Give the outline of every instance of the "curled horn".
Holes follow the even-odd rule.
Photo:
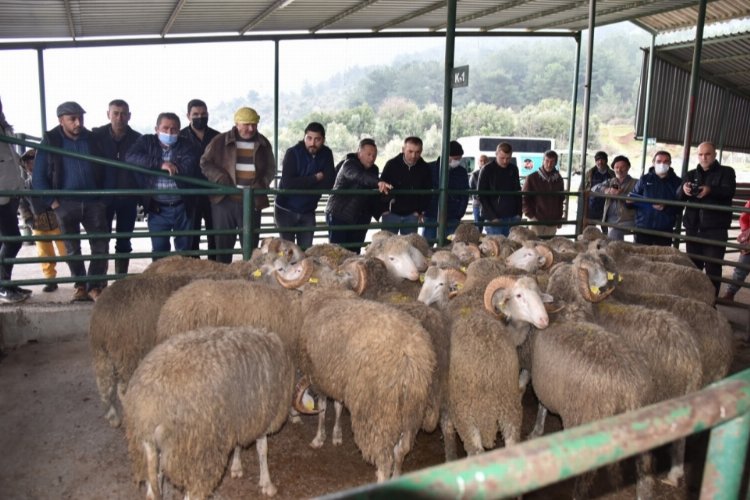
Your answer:
[[[279,284],[288,289],[296,289],[308,282],[313,273],[314,269],[313,258],[307,258],[297,263],[303,267],[302,276],[295,280],[287,280],[277,271],[274,273]]]
[[[506,320],[505,315],[496,311],[493,304],[493,297],[498,289],[505,288],[515,285],[516,278],[511,276],[499,276],[491,281],[486,287],[484,295],[484,305],[488,312],[496,318]]]
[[[457,288],[461,288],[467,279],[465,274],[459,270],[451,268],[446,271],[446,277],[452,282],[457,284]],[[449,298],[452,298],[459,294],[458,290],[449,292]]]
[[[496,239],[492,238],[485,238],[482,243],[482,244],[486,245],[488,252],[489,256],[496,257],[500,255],[501,250],[500,243]]]
[[[306,375],[298,380],[295,387],[292,404],[294,409],[301,414],[310,415],[320,414],[321,410],[310,410],[305,407],[302,401],[306,390],[310,387],[311,384],[308,376]]]
[[[543,269],[549,269],[554,262],[554,256],[550,248],[545,245],[538,244],[534,247],[538,253],[543,256],[545,260],[545,265],[544,263]]]
[[[366,265],[365,261],[360,259],[354,263],[354,267],[356,271],[356,284],[354,290],[357,295],[362,295],[366,288],[368,283],[367,276],[367,272]]]
[[[613,293],[615,287],[613,286],[604,291],[594,294],[590,289],[588,277],[588,271],[581,267],[578,271],[578,277],[579,289],[584,299],[590,302],[595,303],[601,302]]]
[[[468,243],[466,245],[467,249],[471,254],[472,256],[472,260],[477,260],[481,258],[482,257],[481,252],[478,245],[472,243]]]

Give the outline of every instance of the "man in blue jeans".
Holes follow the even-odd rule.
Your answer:
[[[431,174],[428,165],[421,157],[423,146],[422,139],[411,136],[406,138],[400,154],[389,160],[385,165],[380,179],[393,187],[393,196],[390,200],[387,208],[382,215],[382,222],[386,224],[408,224],[412,227],[396,227],[387,229],[397,234],[417,233],[417,224],[423,222],[430,198],[430,194],[412,194],[411,190],[428,190],[432,188]]]
[[[332,188],[336,177],[332,151],[325,144],[325,130],[322,124],[313,121],[306,126],[303,140],[287,150],[282,163],[282,171],[279,189],[306,189],[315,190]],[[312,246],[314,233],[310,231],[282,231],[283,228],[294,227],[315,226],[316,222],[315,211],[322,194],[280,194],[275,198],[274,216],[275,224],[280,230],[280,238],[294,242],[304,249]]]
[[[32,184],[33,190],[60,190],[68,192],[103,189],[105,181],[104,168],[89,161],[40,150],[36,154]],[[111,232],[107,223],[105,202],[100,197],[84,196],[71,196],[67,194],[56,197],[36,197],[32,199],[32,205],[36,214],[51,209],[55,212],[63,235],[78,235],[82,224],[87,234],[99,234]],[[44,134],[42,144],[58,147],[71,152],[101,156],[95,138],[84,126],[84,110],[77,102],[68,101],[57,107],[58,126]],[[109,262],[105,259],[92,259],[87,272],[83,260],[69,260],[68,264],[72,277],[79,277],[105,275]],[[102,280],[87,282],[76,281],[73,301],[84,301],[97,300],[106,282]],[[90,238],[91,256],[107,256],[109,237],[101,238]],[[79,239],[65,239],[65,245],[68,257],[81,255],[81,245]]]
[[[486,230],[488,234],[500,234],[508,236],[512,223],[520,220],[522,212],[522,201],[519,171],[517,165],[512,162],[512,146],[508,143],[502,142],[497,146],[495,159],[482,168],[479,178],[478,191],[498,191],[517,193],[519,195],[509,194],[499,194],[479,195],[482,210],[482,214],[487,222]]]
[[[170,177],[145,175],[139,174],[138,178],[142,188],[159,189],[159,193],[146,197],[144,204],[147,215],[149,233],[191,230],[193,226],[189,216],[195,198],[173,192],[178,188],[190,188],[194,185],[170,178],[175,175],[194,177],[198,175],[198,164],[201,151],[187,140],[179,137],[180,129],[180,118],[174,113],[160,113],[157,119],[155,133],[141,136],[127,154],[127,161],[151,170],[167,172]],[[170,236],[151,236],[152,252],[171,252]],[[190,250],[191,236],[181,235],[174,237],[174,245],[176,252]],[[165,255],[159,255],[152,258],[156,260]]]

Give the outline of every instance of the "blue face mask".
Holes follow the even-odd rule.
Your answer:
[[[173,135],[160,132],[158,132],[159,141],[168,146],[172,146],[176,143],[178,139],[178,135]]]

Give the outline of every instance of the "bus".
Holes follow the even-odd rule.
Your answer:
[[[536,171],[541,167],[545,152],[554,149],[554,139],[550,138],[524,137],[478,136],[466,136],[457,139],[464,151],[464,164],[470,173],[476,168],[479,155],[483,154],[494,160],[497,146],[504,141],[512,145],[513,153],[512,161],[518,166],[521,179]]]

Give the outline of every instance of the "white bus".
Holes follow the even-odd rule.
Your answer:
[[[467,136],[456,139],[461,145],[464,151],[464,163],[468,171],[472,172],[477,166],[478,157],[483,154],[488,156],[490,160],[494,159],[497,146],[503,142],[509,143],[513,150],[513,160],[519,168],[520,177],[524,178],[540,168],[546,151],[554,149],[554,139],[549,138],[523,137],[479,136]]]

